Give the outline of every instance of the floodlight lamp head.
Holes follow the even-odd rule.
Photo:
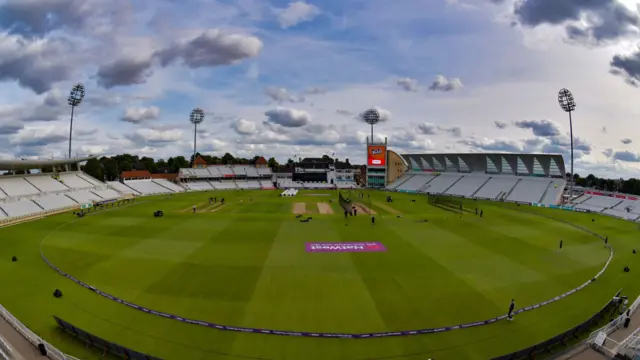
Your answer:
[[[363,118],[365,122],[371,125],[377,124],[380,120],[380,115],[379,113],[376,109],[373,108],[366,110],[363,115]]]
[[[559,91],[558,96],[558,101],[561,108],[566,112],[571,112],[575,110],[576,106],[575,100],[572,94],[568,89],[564,88]]]
[[[192,124],[197,124],[195,125],[202,123],[204,119],[204,111],[200,108],[196,108],[192,110],[192,111],[189,119]]]
[[[77,83],[72,89],[68,98],[68,104],[71,106],[79,106],[82,101],[85,95],[85,88],[83,84],[81,83]]]

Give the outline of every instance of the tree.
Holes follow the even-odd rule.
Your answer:
[[[103,175],[106,181],[116,181],[119,177],[118,162],[112,158],[104,157],[100,159],[101,165],[102,163]]]
[[[231,154],[227,152],[222,156],[222,160],[221,158],[223,164],[233,164],[235,160],[235,158]]]
[[[272,170],[277,168],[279,165],[275,158],[273,157],[272,157],[268,159],[268,167],[272,169]]]
[[[289,165],[295,164],[293,163],[296,162],[292,159],[290,158],[288,159],[286,164]]]
[[[91,158],[93,159],[88,160],[86,164],[84,165],[83,172],[96,179],[102,181],[104,181],[103,171],[101,163],[95,158]]]

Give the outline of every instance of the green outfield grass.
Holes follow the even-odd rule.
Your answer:
[[[497,203],[464,200],[462,214],[457,207],[429,205],[425,196],[393,193],[394,203],[384,202],[388,192],[366,192],[361,200],[354,191],[349,195],[378,214],[375,227],[365,213],[345,220],[335,192],[304,191],[292,198],[281,198],[278,191],[236,191],[139,198],[136,205],[98,212],[76,221],[70,213],[0,229],[0,302],[39,335],[64,351],[84,359],[98,359],[103,354],[90,351],[55,328],[53,314],[97,336],[141,352],[168,359],[270,359],[274,360],[375,359],[487,359],[538,343],[581,323],[602,307],[620,287],[628,297],[637,296],[640,284],[621,268],[634,263],[632,252],[640,237],[637,224],[586,214]],[[311,332],[383,332],[445,326],[487,319],[504,314],[512,297],[520,308],[546,300],[585,283],[602,268],[610,253],[599,239],[571,226],[533,214],[538,213],[577,224],[608,237],[616,253],[608,271],[597,281],[577,294],[545,307],[521,315],[514,321],[436,334],[374,339],[327,339],[284,337],[219,331],[144,314],[94,294],[55,272],[40,259],[40,250],[62,270],[112,295],[156,310],[227,325]],[[383,243],[388,251],[376,253],[306,253],[305,242],[351,242],[374,241]],[[304,202],[305,213],[314,218],[310,223],[300,223],[292,212]],[[225,196],[226,205],[208,206],[208,196]],[[316,203],[327,203],[336,214],[322,214]],[[51,295],[55,287],[65,294],[58,300]],[[164,210],[164,218],[153,218],[154,210]],[[484,210],[484,218],[475,215],[475,207]],[[564,240],[564,248],[558,252],[559,239]],[[14,255],[20,259],[14,263],[9,260]]]

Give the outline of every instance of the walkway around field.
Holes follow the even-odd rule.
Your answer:
[[[613,356],[603,354],[603,353],[594,349],[587,343],[584,342],[562,355],[552,358],[555,360],[595,360],[612,359]],[[620,327],[610,334],[608,335],[604,345],[607,346],[607,342],[612,340],[619,344],[623,341],[637,329],[640,328],[640,312],[632,308],[631,321],[628,328]]]
[[[39,337],[18,320],[6,309],[0,304],[0,335],[8,344],[11,348],[11,352],[14,360],[23,360],[42,359],[43,357],[37,347],[38,344],[43,343],[47,349],[48,357],[53,360],[80,360],[76,358],[63,353]]]
[[[18,360],[24,360],[41,359],[42,357],[37,349],[6,321],[4,318],[0,317],[0,335],[8,344],[11,348],[13,359]],[[11,359],[11,355],[8,354]]]

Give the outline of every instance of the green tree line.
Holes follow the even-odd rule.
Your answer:
[[[146,170],[152,173],[178,173],[180,168],[190,168],[194,159],[193,154],[189,160],[182,156],[170,157],[167,159],[156,159],[146,156],[140,157],[136,155],[126,154],[122,154],[110,157],[103,157],[89,160],[81,169],[89,175],[99,180],[106,181],[115,181],[123,171],[140,170]],[[231,153],[226,153],[221,157],[197,153],[196,157],[200,156],[208,165],[224,164],[227,165],[235,164],[254,165],[261,156],[257,155],[250,159],[238,157],[234,157]],[[268,166],[273,169],[280,165],[273,157],[268,159]]]

